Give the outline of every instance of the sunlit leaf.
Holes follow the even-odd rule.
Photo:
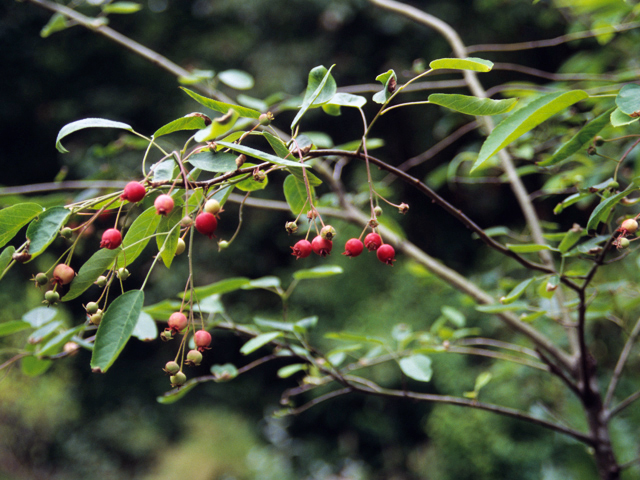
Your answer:
[[[297,373],[303,371],[307,370],[307,364],[293,364],[280,368],[277,372],[277,376],[280,378],[288,378]]]
[[[104,13],[127,14],[131,14],[137,12],[143,8],[141,4],[134,2],[123,1],[121,2],[115,2],[104,5],[101,8]]]
[[[218,73],[218,78],[221,82],[230,87],[239,90],[245,90],[253,88],[254,84],[254,80],[252,76],[248,73],[240,70],[231,69]]]
[[[216,143],[219,145],[244,154],[248,156],[281,166],[299,168],[304,165],[290,160],[286,160],[250,147],[242,145],[221,141]]]
[[[297,280],[322,278],[339,274],[343,273],[342,267],[335,265],[325,265],[307,269],[299,270],[293,273],[293,277]]]
[[[258,119],[260,115],[259,111],[245,107],[226,103],[211,99],[198,94],[184,87],[179,87],[196,101],[201,104],[213,110],[226,114],[230,109],[234,109],[241,117]]]
[[[469,57],[464,59],[454,58],[447,58],[437,59],[429,63],[430,68],[434,70],[440,69],[444,69],[467,70],[481,72],[489,72],[493,67],[493,62],[479,58],[473,57]]]
[[[67,209],[63,207],[53,207],[40,214],[34,221],[30,223],[26,233],[26,238],[30,241],[29,250],[32,259],[44,251],[56,238],[61,228],[66,222],[71,212]]]
[[[172,121],[158,129],[153,135],[154,139],[177,131],[192,130],[199,130],[206,127],[205,119],[199,115],[190,114]]]
[[[131,335],[137,338],[142,341],[151,341],[158,337],[158,329],[156,324],[152,317],[147,312],[141,311],[133,331]]]
[[[43,212],[44,208],[35,203],[19,203],[0,210],[0,248],[8,242],[19,232],[21,228],[29,222],[35,217]]]
[[[593,211],[588,221],[586,229],[589,230],[595,230],[600,222],[606,222],[612,210],[621,200],[634,191],[639,189],[632,183],[627,189],[623,191],[602,200],[600,204]]]
[[[373,95],[372,100],[377,103],[384,104],[390,98],[393,93],[391,87],[389,86],[397,82],[397,78],[396,74],[394,70],[391,69],[386,72],[381,74],[376,77],[376,81],[380,81],[383,85],[383,89]]]
[[[250,279],[243,277],[235,277],[233,278],[225,279],[206,286],[197,287],[194,289],[194,293],[198,298],[202,298],[217,294],[222,294],[227,293],[241,289],[242,287],[251,283]],[[180,298],[184,298],[185,293],[179,294]],[[185,295],[188,297],[189,293]]]
[[[45,26],[41,29],[40,34],[41,38],[46,38],[52,34],[59,31],[66,29],[68,26],[67,18],[60,13],[54,13]]]
[[[416,354],[400,359],[399,364],[403,373],[412,379],[423,382],[430,382],[433,373],[431,365],[431,359],[424,355],[420,354]]]
[[[241,347],[240,352],[241,354],[246,355],[252,353],[271,342],[277,338],[282,336],[284,334],[281,332],[271,332],[262,334],[255,337],[248,341]]]
[[[72,122],[66,125],[60,130],[56,139],[56,148],[62,153],[67,153],[68,151],[62,146],[61,141],[62,139],[72,133],[82,129],[91,128],[111,128],[122,129],[134,132],[133,128],[127,124],[110,120],[98,118],[89,118]]]
[[[285,179],[283,186],[284,195],[291,212],[296,216],[310,208],[310,204],[308,200],[307,190],[305,184],[293,175],[288,175]],[[309,186],[309,190],[311,194],[311,201],[315,203],[315,190],[313,186]]]
[[[38,328],[46,324],[55,318],[58,312],[56,308],[46,307],[37,307],[25,313],[22,317],[22,320],[28,323],[31,327]]]
[[[439,105],[464,114],[480,116],[487,115],[495,115],[505,113],[511,110],[517,102],[516,98],[501,100],[495,100],[487,98],[480,98],[471,96],[456,94],[433,94],[428,97],[428,101],[433,104]]]
[[[531,253],[538,252],[544,250],[557,250],[545,244],[506,244],[506,247],[510,250],[517,253]]]
[[[535,279],[531,278],[521,282],[515,287],[506,295],[500,298],[500,303],[505,304],[510,304],[514,302],[519,298],[520,298],[527,288],[532,282]]]
[[[312,69],[309,74],[307,89],[302,104],[291,125],[292,131],[305,113],[313,106],[318,106],[327,102],[335,95],[337,87],[336,83],[331,74],[331,70],[336,66],[334,65],[327,70],[324,66],[319,66]]]
[[[630,83],[623,86],[616,97],[615,101],[618,108],[624,113],[628,115],[636,114],[636,113],[640,114],[640,85],[634,83]]]

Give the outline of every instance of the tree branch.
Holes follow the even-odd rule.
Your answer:
[[[606,410],[609,407],[613,398],[614,393],[626,362],[636,339],[640,332],[640,317],[636,323],[626,342],[620,355],[608,387],[604,401],[604,406]]]

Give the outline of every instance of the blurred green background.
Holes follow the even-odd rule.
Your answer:
[[[17,366],[0,371],[0,479],[148,479],[237,480],[298,479],[563,480],[596,478],[587,449],[567,438],[523,423],[473,410],[351,395],[325,402],[294,418],[273,419],[282,390],[297,383],[275,376],[284,362],[262,367],[225,384],[202,384],[175,405],[159,405],[155,398],[169,388],[161,367],[175,355],[176,345],[133,340],[107,375],[91,374],[87,351],[57,363],[42,377],[26,377]],[[109,130],[86,130],[65,142],[71,152],[63,156],[53,148],[60,127],[79,118],[100,117],[125,122],[146,135],[174,119],[201,108],[179,90],[176,79],[141,58],[78,26],[41,39],[40,32],[52,14],[27,2],[4,1],[0,6],[0,130],[3,186],[22,185],[62,179],[137,179],[142,152]],[[255,88],[243,93],[260,99],[276,93],[296,96],[305,89],[308,70],[318,65],[332,66],[338,86],[373,83],[377,74],[392,68],[406,82],[416,59],[430,60],[451,55],[448,45],[433,31],[374,8],[364,0],[148,0],[136,15],[110,15],[110,26],[188,69],[242,69],[255,77]],[[387,336],[398,322],[425,329],[439,316],[442,306],[455,305],[484,336],[510,337],[496,321],[475,312],[472,303],[419,267],[399,257],[393,270],[369,258],[347,259],[337,249],[329,259],[309,258],[304,265],[289,254],[291,241],[282,227],[291,215],[246,209],[243,228],[233,247],[221,254],[203,241],[197,246],[202,258],[199,285],[235,276],[279,275],[287,286],[295,269],[329,263],[344,267],[343,275],[301,284],[292,298],[292,319],[316,314],[321,319],[315,341],[328,344],[321,334],[339,329]],[[448,0],[413,3],[453,25],[467,44],[516,42],[543,39],[590,28],[596,22],[613,23],[634,18],[632,2],[599,1],[563,2],[516,0]],[[491,285],[512,267],[477,247],[466,229],[396,181],[389,188],[391,199],[411,204],[411,213],[402,218],[389,210],[388,214],[419,247],[482,284]],[[485,400],[516,405],[561,405],[567,412],[579,408],[558,383],[526,369],[472,358],[434,355],[434,381],[412,387],[424,391],[461,393],[472,389],[477,373],[491,369],[494,380]],[[637,54],[638,36],[632,31],[612,44],[590,39],[548,49],[476,55],[497,62],[512,62],[547,71],[597,73],[620,69]],[[419,154],[462,124],[462,117],[431,107],[418,107],[381,118],[372,136],[384,138],[385,146],[374,153],[395,166]],[[439,191],[483,226],[519,224],[508,185],[482,186],[481,202],[476,188],[444,184]],[[0,322],[19,318],[42,300],[27,278],[52,263],[64,246],[54,243],[52,251],[31,264],[13,269],[0,286]],[[256,316],[276,318],[281,304],[275,296],[254,291],[230,294],[223,299],[230,316],[241,324]],[[326,132],[336,146],[361,136],[361,121],[353,111],[334,119],[316,111],[305,117],[305,130]],[[187,272],[185,262],[176,262],[171,270],[156,269],[146,295],[149,304],[182,291]],[[248,363],[238,352],[242,340],[231,334],[215,334],[213,348],[196,374],[205,374],[214,363]],[[479,146],[481,134],[474,132],[410,172],[426,179],[460,152]],[[616,442],[632,457],[638,411],[614,423]],[[486,88],[516,80],[538,83],[539,79],[499,70],[480,77]],[[387,364],[372,373],[377,381],[401,389],[399,370]],[[229,204],[219,231],[221,239],[232,236],[238,207]],[[63,305],[60,313],[72,324],[84,317],[81,305]],[[540,203],[541,216],[571,226],[572,218],[552,216],[553,203]],[[349,168],[344,179],[356,190],[365,173],[358,167]],[[138,259],[130,286],[142,282],[149,264]],[[335,222],[342,240],[359,234],[359,228]],[[73,199],[73,192],[37,199],[44,205]],[[1,343],[5,353],[24,343],[25,338],[10,338]],[[99,237],[93,236],[78,255],[87,259]],[[275,124],[286,128],[295,113],[284,112]],[[221,90],[232,97],[238,93],[222,85]],[[3,206],[17,197],[0,196]],[[539,189],[541,180],[533,179],[528,186]]]

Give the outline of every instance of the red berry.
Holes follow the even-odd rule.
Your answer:
[[[330,253],[332,248],[332,241],[326,239],[321,236],[316,236],[313,240],[311,244],[312,249],[315,253],[324,257]]]
[[[342,254],[351,257],[356,257],[361,254],[364,248],[363,244],[360,240],[356,238],[352,238],[346,242],[345,247],[345,252]]]
[[[168,322],[168,326],[172,331],[173,333],[177,333],[182,331],[187,327],[188,321],[186,316],[180,312],[174,312],[169,318]]]
[[[215,216],[211,213],[203,212],[196,217],[195,222],[195,226],[198,231],[202,234],[206,235],[210,238],[215,237],[214,233],[217,227],[217,220]]]
[[[162,194],[155,199],[154,205],[156,209],[157,214],[167,216],[173,210],[174,206],[174,201],[172,197],[166,194]]]
[[[72,281],[75,276],[75,271],[69,266],[65,264],[60,264],[55,267],[53,273],[53,277],[52,284],[64,285],[68,284]]]
[[[194,341],[197,348],[201,352],[208,348],[211,343],[212,339],[210,333],[204,330],[200,330],[195,333],[194,337]]]
[[[373,251],[378,249],[382,244],[382,240],[379,234],[375,233],[369,233],[369,234],[365,236],[364,245],[369,251]]]
[[[103,233],[102,238],[100,245],[101,248],[106,248],[111,250],[115,249],[121,245],[122,241],[122,237],[121,232],[114,228],[112,228],[107,230]]]
[[[395,261],[395,250],[391,245],[387,244],[383,244],[378,248],[376,253],[379,260],[389,265],[393,266],[393,262]]]
[[[307,240],[299,240],[292,248],[293,252],[291,253],[298,258],[296,259],[304,258],[308,257],[312,251],[312,244]]]
[[[143,199],[146,194],[146,190],[144,186],[138,182],[133,181],[128,183],[125,187],[123,192],[120,197],[122,200],[126,200],[133,203],[136,203]]]

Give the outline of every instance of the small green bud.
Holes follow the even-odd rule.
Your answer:
[[[171,375],[175,375],[180,371],[180,367],[178,363],[174,361],[168,361],[165,366],[164,371],[170,374]]]
[[[49,280],[46,274],[41,272],[42,273],[38,273],[35,277],[35,281],[38,286],[42,286],[48,283]]]
[[[90,322],[96,326],[100,324],[103,317],[103,312],[102,310],[98,310],[96,313],[90,316]]]
[[[261,114],[258,119],[259,124],[262,126],[268,126],[274,120],[274,116],[271,112],[267,112],[262,114]]]
[[[88,314],[91,315],[92,315],[98,312],[99,308],[99,306],[97,302],[89,302],[86,306],[85,308]]]
[[[186,244],[184,240],[182,238],[178,238],[178,240],[175,255],[180,255],[184,252],[186,248]]]
[[[66,227],[61,230],[61,236],[65,238],[66,239],[70,239],[72,236],[73,233],[71,229],[72,228]]]
[[[45,293],[44,299],[45,297],[45,303],[52,304],[53,304],[59,301],[60,297],[59,293],[53,290],[50,290]]]
[[[119,269],[117,273],[119,279],[124,281],[130,277],[130,272],[125,268],[123,267]]]
[[[381,207],[380,206],[376,206],[374,209],[375,216],[381,216],[383,213],[383,211]]]
[[[106,276],[102,275],[100,276],[99,276],[95,283],[98,287],[103,288],[107,286],[108,282],[108,280]]]
[[[180,371],[170,377],[170,381],[172,386],[179,386],[183,385],[186,381],[186,375],[182,372]]]

